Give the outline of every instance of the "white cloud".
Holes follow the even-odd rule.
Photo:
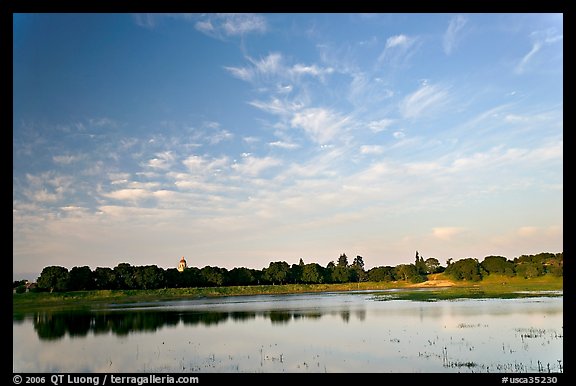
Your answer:
[[[383,119],[376,121],[372,121],[367,124],[367,127],[372,131],[376,133],[380,132],[385,130],[395,122],[393,119]]]
[[[53,156],[53,162],[57,164],[64,165],[68,165],[77,162],[82,159],[82,156],[68,155],[63,155],[59,156]]]
[[[517,74],[521,74],[527,71],[528,67],[530,63],[537,54],[545,47],[563,41],[563,35],[558,33],[553,29],[549,29],[544,31],[536,31],[531,34],[532,46],[529,52],[525,55],[522,58],[514,69]]]
[[[265,170],[282,164],[281,160],[271,157],[265,157],[261,158],[248,155],[242,158],[242,162],[236,163],[232,165],[233,169],[244,175],[251,176],[257,176]]]
[[[182,162],[192,174],[197,175],[203,175],[211,173],[217,173],[229,167],[229,158],[225,156],[217,158],[209,159],[197,155],[193,155],[188,157],[184,160]]]
[[[164,151],[166,152],[157,153],[155,158],[149,160],[147,165],[152,168],[157,169],[167,170],[173,165],[175,158],[171,151]]]
[[[360,147],[360,150],[361,154],[381,154],[385,151],[383,146],[375,145],[364,145]]]
[[[197,30],[211,37],[221,39],[228,37],[243,36],[252,33],[265,33],[268,28],[266,20],[263,16],[255,14],[245,13],[239,14],[208,14],[200,16],[204,19],[196,21],[194,25]],[[192,21],[192,18],[187,19]]]
[[[127,201],[136,201],[148,198],[152,194],[148,190],[142,189],[123,189],[101,194],[105,197],[111,198],[116,200]]]
[[[258,61],[252,59],[248,59],[252,62],[256,73],[263,74],[276,74],[282,67],[281,63],[282,61],[282,55],[279,53],[272,53]]]
[[[295,102],[291,102],[284,100],[278,98],[272,97],[269,102],[261,101],[253,101],[249,102],[250,105],[264,111],[272,114],[284,116],[289,115],[299,110],[303,107],[301,104]]]
[[[41,189],[33,193],[32,197],[33,201],[40,202],[54,202],[59,200],[61,196],[56,193],[49,192],[45,189]]]
[[[332,141],[341,135],[341,134],[349,118],[340,116],[339,114],[330,110],[322,108],[308,108],[294,114],[291,123],[292,127],[297,128],[302,128],[313,141],[319,144],[326,144]]]
[[[563,156],[563,140],[543,144],[541,147],[531,149],[525,148],[505,148],[502,146],[497,146],[485,152],[477,152],[469,156],[456,158],[447,169],[452,172],[471,172],[472,170],[493,168],[495,167],[500,168],[509,167],[515,164],[524,164],[528,163],[537,164],[550,160],[562,160]]]
[[[379,109],[386,104],[386,100],[394,96],[394,91],[389,88],[384,80],[382,79],[360,71],[356,71],[351,74],[352,80],[350,84],[348,98],[350,102],[359,108],[364,109],[370,106],[374,106]]]
[[[267,27],[266,21],[263,16],[252,14],[221,14],[217,15],[222,22],[222,27],[226,34],[233,36],[256,32],[262,33],[266,31]]]
[[[524,237],[532,237],[536,235],[540,230],[538,227],[532,226],[525,226],[518,228],[517,233],[519,236]]]
[[[115,185],[120,184],[127,184],[130,178],[130,173],[123,172],[119,172],[117,173],[109,173],[108,175],[108,179],[109,179],[111,184]]]
[[[402,34],[400,35],[393,36],[388,38],[386,42],[386,49],[399,46],[406,46],[411,44],[412,39]]]
[[[213,34],[215,32],[215,28],[212,23],[211,20],[203,20],[205,21],[200,21],[196,22],[195,27],[199,31],[209,35]]]
[[[247,58],[251,63],[251,67],[223,67],[227,70],[234,76],[245,81],[253,81],[257,79],[257,77],[264,77],[276,75],[280,73],[282,68],[282,55],[279,53],[271,53],[259,60]]]
[[[401,33],[400,35],[392,36],[387,39],[385,47],[383,51],[376,61],[379,63],[389,62],[388,63],[395,66],[403,64],[407,60],[416,52],[418,38],[410,37]]]
[[[260,81],[266,82],[282,80],[289,81],[297,81],[299,77],[306,75],[314,77],[322,78],[326,75],[334,72],[334,69],[330,67],[325,68],[315,64],[307,65],[298,63],[290,67],[283,63],[284,59],[281,53],[273,52],[260,59],[255,59],[247,56],[247,59],[251,65],[247,67],[237,67],[225,66],[224,68],[234,76],[242,80],[250,82]],[[278,88],[282,94],[293,90],[293,85],[285,85],[287,83],[279,82],[285,86]]]
[[[157,22],[156,16],[153,14],[145,13],[141,13],[139,14],[134,14],[133,17],[134,22],[139,26],[144,28],[148,28],[150,29],[155,27]]]
[[[88,208],[77,206],[71,205],[69,206],[60,207],[60,208],[63,212],[67,213],[68,216],[75,217],[81,217],[82,215],[89,214],[90,212]]]
[[[416,118],[432,111],[443,104],[447,101],[448,93],[446,90],[438,86],[430,85],[426,83],[413,93],[405,97],[400,104],[400,110],[403,116],[407,118]]]
[[[442,240],[448,241],[453,239],[464,232],[466,228],[456,227],[437,227],[432,229],[432,232],[433,236]]]
[[[448,55],[450,55],[456,46],[460,38],[460,32],[467,22],[467,19],[461,15],[457,15],[452,18],[446,31],[443,38],[443,44],[444,52]]]
[[[247,81],[251,81],[254,75],[254,71],[250,68],[234,67],[223,67],[227,70],[235,77],[242,80]]]
[[[74,193],[74,186],[72,177],[58,174],[50,171],[38,175],[26,174],[26,180],[28,184],[27,188],[22,191],[24,195],[34,202],[42,202],[46,203],[51,202],[55,202],[63,199],[65,194],[70,193]]]
[[[327,74],[330,74],[334,72],[334,69],[329,67],[327,68],[323,68],[316,65],[307,66],[301,64],[297,64],[289,69],[289,73],[296,76],[303,75],[309,75],[319,77],[321,77]]]
[[[276,147],[284,149],[291,150],[299,148],[300,146],[299,144],[283,141],[276,141],[274,142],[270,142],[269,145],[273,147]]]
[[[234,136],[234,134],[228,130],[222,129],[215,133],[210,135],[208,139],[210,144],[214,145],[219,143],[223,141],[231,140]]]

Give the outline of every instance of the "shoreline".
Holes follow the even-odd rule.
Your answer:
[[[391,290],[402,289],[401,294],[395,293],[396,298],[409,300],[426,301],[442,299],[503,297],[528,297],[543,293],[547,296],[559,296],[557,292],[563,290],[563,277],[555,277],[545,276],[529,279],[496,275],[476,282],[450,280],[438,274],[421,283],[397,282],[370,282],[331,284],[296,284],[220,287],[182,288],[170,288],[151,290],[101,290],[54,293],[41,292],[35,293],[13,294],[13,316],[38,312],[52,312],[76,309],[92,310],[104,308],[114,304],[146,302],[186,300],[227,296],[279,295],[308,293]]]

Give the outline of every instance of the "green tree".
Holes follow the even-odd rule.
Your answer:
[[[420,256],[418,251],[416,251],[415,262],[414,267],[415,265],[416,270],[419,275],[425,275],[427,272],[427,267],[422,257]]]
[[[251,285],[255,283],[255,278],[252,270],[244,267],[233,268],[233,269],[229,271],[229,280],[231,285],[238,285],[242,286]]]
[[[136,284],[134,276],[135,267],[132,266],[128,263],[119,263],[114,269],[114,274],[116,278],[117,284],[117,289],[136,289]]]
[[[177,268],[169,268],[164,271],[164,288],[184,288],[184,272],[177,271]],[[188,270],[187,267],[184,271]]]
[[[557,255],[550,253],[540,253],[536,255],[522,255],[519,257],[514,259],[514,264],[517,275],[527,278],[531,278],[543,275],[547,272],[546,267],[553,261],[557,259]]]
[[[480,264],[477,259],[473,258],[464,258],[452,263],[446,268],[445,273],[449,276],[455,280],[463,280],[478,281],[482,279],[482,269]]]
[[[367,274],[364,269],[364,264],[363,257],[358,255],[357,255],[352,264],[351,267],[353,271],[353,274],[355,281],[366,281],[367,279]]]
[[[563,253],[556,253],[553,258],[549,259],[545,264],[545,266],[546,272],[558,277],[564,276],[563,275]]]
[[[17,293],[19,294],[27,292],[26,291],[26,285],[28,281],[26,280],[19,280],[13,282],[13,290]]]
[[[302,281],[305,283],[309,283],[313,284],[318,283],[324,283],[324,272],[322,267],[317,263],[310,263],[303,266]]]
[[[292,283],[301,283],[302,279],[302,273],[304,264],[303,263],[302,259],[300,259],[301,264],[292,264],[288,276],[288,281]]]
[[[51,292],[63,292],[68,290],[69,272],[67,268],[59,266],[48,266],[43,269],[40,276],[37,281],[38,287],[43,290],[48,290]]]
[[[92,273],[94,284],[95,289],[117,289],[117,284],[116,277],[114,272],[111,268],[107,267],[97,267]]]
[[[544,275],[544,267],[541,263],[535,262],[523,262],[515,265],[515,270],[516,268],[517,275],[526,278],[532,278]]]
[[[489,274],[500,274],[510,276],[515,276],[514,263],[508,260],[502,256],[488,256],[484,258],[480,266]]]
[[[442,268],[438,259],[431,257],[432,258],[427,258],[424,262],[426,269],[426,273],[429,274],[438,273],[442,271]]]
[[[189,267],[185,269],[184,268],[183,272],[179,272],[181,279],[181,286],[185,288],[190,288],[202,286],[207,284],[203,275],[202,270],[196,267]]]
[[[330,277],[330,281],[334,283],[345,283],[350,281],[351,277],[351,271],[349,268],[341,266],[336,266],[332,268],[334,269],[328,270],[327,268],[327,273],[328,273]]]
[[[226,285],[227,279],[227,271],[225,268],[206,266],[200,270],[200,274],[202,279],[206,286],[221,286]]]
[[[414,283],[417,283],[425,281],[424,277],[418,273],[417,267],[413,264],[401,264],[396,266],[394,271],[394,275],[395,279],[407,281]]]
[[[273,284],[278,283],[282,284],[286,282],[290,270],[290,266],[286,262],[282,261],[278,261],[276,262],[271,262],[268,268],[265,269],[264,275],[264,279],[272,283]]]
[[[70,270],[69,275],[69,291],[87,290],[91,290],[95,287],[92,270],[87,266],[83,266],[81,267],[74,267]]]
[[[24,279],[22,280],[18,280],[13,282],[13,289],[14,289],[20,286],[25,286],[27,282],[28,281]]]
[[[344,253],[340,255],[338,261],[337,266],[344,267],[348,267],[348,259],[345,253]]]
[[[379,267],[375,267],[371,269],[367,272],[369,282],[370,281],[374,281],[378,282],[382,281],[387,282],[394,280],[394,267],[388,266],[381,266]]]
[[[135,267],[134,272],[134,277],[135,287],[139,289],[156,289],[161,288],[164,284],[164,270],[160,268],[155,265],[147,265],[145,266],[141,266]]]

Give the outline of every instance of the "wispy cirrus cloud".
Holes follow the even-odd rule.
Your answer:
[[[390,127],[395,121],[395,120],[387,118],[384,118],[384,119],[372,121],[368,122],[367,126],[372,132],[377,133],[383,131]]]
[[[535,31],[531,33],[530,38],[532,41],[532,45],[530,51],[521,58],[519,62],[516,66],[514,70],[516,74],[521,74],[527,71],[529,68],[530,63],[534,61],[534,59],[540,51],[546,47],[562,41],[564,36],[560,33],[559,33],[554,29],[549,29],[542,31]]]
[[[299,148],[300,146],[299,144],[290,142],[282,141],[275,141],[269,143],[270,146],[284,149],[291,150]]]
[[[133,21],[139,26],[144,28],[151,29],[156,28],[161,21],[166,19],[179,20],[183,20],[189,22],[195,20],[196,15],[192,13],[138,13],[132,15]]]
[[[333,73],[334,69],[330,67],[323,67],[315,64],[307,65],[301,63],[297,63],[291,66],[284,64],[284,59],[282,54],[277,52],[273,52],[259,59],[248,57],[247,58],[251,65],[243,67],[226,66],[224,68],[234,76],[242,80],[250,82],[258,81],[271,82],[277,82],[281,79],[292,81],[296,81],[299,77],[307,75],[314,77],[322,77],[325,75]],[[288,83],[284,88],[291,87]]]
[[[378,63],[389,64],[393,66],[397,66],[403,64],[415,53],[418,46],[418,38],[405,35],[406,34],[400,34],[398,35],[392,36],[387,39],[384,49],[378,58]]]
[[[400,113],[406,118],[417,118],[432,111],[445,103],[449,95],[446,88],[436,85],[431,85],[426,82],[424,82],[418,90],[407,96],[400,102]]]
[[[457,173],[464,172],[476,172],[483,169],[487,170],[502,169],[510,168],[515,165],[534,165],[549,161],[561,161],[563,158],[563,140],[555,140],[541,145],[535,148],[507,148],[503,146],[497,146],[483,152],[477,152],[473,154],[456,158],[447,166],[447,170]]]
[[[273,96],[267,101],[256,100],[249,102],[249,104],[263,111],[273,114],[283,116],[289,116],[303,108],[303,104],[298,102],[278,98]]]
[[[468,21],[468,19],[462,15],[456,15],[451,19],[447,29],[443,37],[443,48],[446,55],[450,55],[456,47],[459,42],[461,38],[461,34],[462,30]]]
[[[383,153],[385,149],[383,146],[377,145],[362,145],[360,148],[360,153],[363,154],[381,154]]]
[[[224,13],[206,14],[184,13],[140,13],[131,15],[134,21],[140,27],[151,29],[156,28],[164,19],[181,20],[187,22],[194,23],[194,27],[199,31],[211,37],[222,39],[228,37],[242,36],[251,33],[265,33],[268,28],[267,22],[265,17],[261,15],[248,13]]]
[[[256,14],[244,13],[240,14],[232,13],[221,13],[219,14],[208,14],[200,16],[200,20],[196,21],[195,28],[199,31],[209,36],[221,39],[225,37],[230,37],[241,36],[252,33],[265,33],[268,28],[267,22],[264,16]]]
[[[349,118],[329,109],[323,108],[307,108],[295,113],[290,123],[293,128],[302,128],[311,140],[321,145],[330,143],[341,135],[349,120]]]

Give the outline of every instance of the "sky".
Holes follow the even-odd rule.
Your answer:
[[[563,251],[563,14],[536,13],[280,14],[70,14],[13,14],[13,279],[36,279],[45,266],[112,268],[121,263],[175,268],[183,255],[190,266],[264,268],[276,261],[328,264],[345,252],[350,261],[361,255],[366,268],[414,263],[416,250],[424,259],[434,257],[444,266],[447,260],[498,255],[513,259],[521,255]]]

